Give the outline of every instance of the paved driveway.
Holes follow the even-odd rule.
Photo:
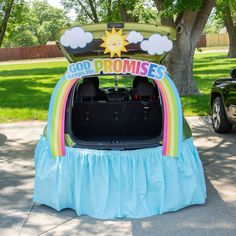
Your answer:
[[[211,128],[210,123],[208,118],[199,118],[197,117],[188,119],[193,131],[194,139],[199,151],[204,167],[206,176],[208,197],[206,204],[202,206],[191,206],[177,212],[169,213],[140,220],[108,220],[104,221],[98,220],[85,216],[77,217],[74,211],[69,209],[58,212],[46,206],[33,204],[32,200],[34,179],[34,170],[33,155],[36,142],[45,124],[41,122],[29,122],[13,124],[4,124],[0,125],[0,236],[25,235],[106,235],[144,236],[159,235],[163,236],[180,235],[210,235],[214,236],[219,235],[236,235],[236,129],[231,134],[219,135],[214,133]]]

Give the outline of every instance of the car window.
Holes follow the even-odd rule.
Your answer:
[[[134,76],[126,75],[128,76],[112,75],[106,75],[104,76],[99,76],[99,87],[102,88],[115,87],[115,79],[117,79],[118,85],[118,87],[126,87],[128,88],[133,86],[133,82]]]

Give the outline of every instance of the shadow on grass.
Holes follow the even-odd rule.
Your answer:
[[[198,116],[204,115],[208,115],[210,114],[210,110],[209,95],[207,94],[202,94],[204,95],[194,96],[184,96],[181,98],[182,104],[183,109],[185,114],[194,115],[200,115]]]
[[[26,108],[43,109],[47,108],[50,98],[52,92],[55,85],[58,80],[54,79],[47,81],[51,77],[44,77],[41,79],[18,79],[0,80],[0,89],[1,87],[0,96],[0,108]],[[42,90],[45,89],[45,91]]]
[[[40,68],[24,69],[20,69],[6,70],[2,70],[0,73],[0,77],[18,76],[19,76],[26,75],[24,76],[33,75],[31,76],[40,75],[57,75],[55,74],[63,75],[65,73],[66,69],[66,67],[55,67],[53,68]]]

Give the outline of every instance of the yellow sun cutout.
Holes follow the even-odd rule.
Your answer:
[[[113,27],[111,32],[107,31],[107,30],[105,31],[106,35],[107,36],[102,37],[103,42],[104,41],[100,46],[105,48],[104,52],[104,54],[109,53],[110,53],[111,57],[113,57],[116,53],[120,58],[121,56],[121,52],[127,52],[125,46],[129,44],[126,40],[126,35],[122,35],[122,29],[121,29],[118,31],[116,31],[114,27]]]

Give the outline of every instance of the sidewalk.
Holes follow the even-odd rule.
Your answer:
[[[34,204],[32,200],[34,181],[34,164],[33,155],[36,142],[44,127],[45,123],[36,121],[7,124],[0,124],[0,206],[0,236],[23,235],[61,235],[65,236],[82,235],[87,236],[91,235],[144,236],[161,236],[166,235],[171,236],[182,235],[190,236],[201,235],[235,235],[236,229],[236,135],[236,128],[231,134],[219,135],[213,132],[210,125],[210,119],[207,117],[192,117],[187,119],[192,127],[195,143],[198,148],[205,170],[208,193],[208,198],[206,204],[202,206],[194,206],[188,207],[180,211],[138,220],[126,219],[108,220],[104,221],[91,218],[87,216],[82,216],[78,217],[73,210],[67,209],[60,212],[43,205]]]

